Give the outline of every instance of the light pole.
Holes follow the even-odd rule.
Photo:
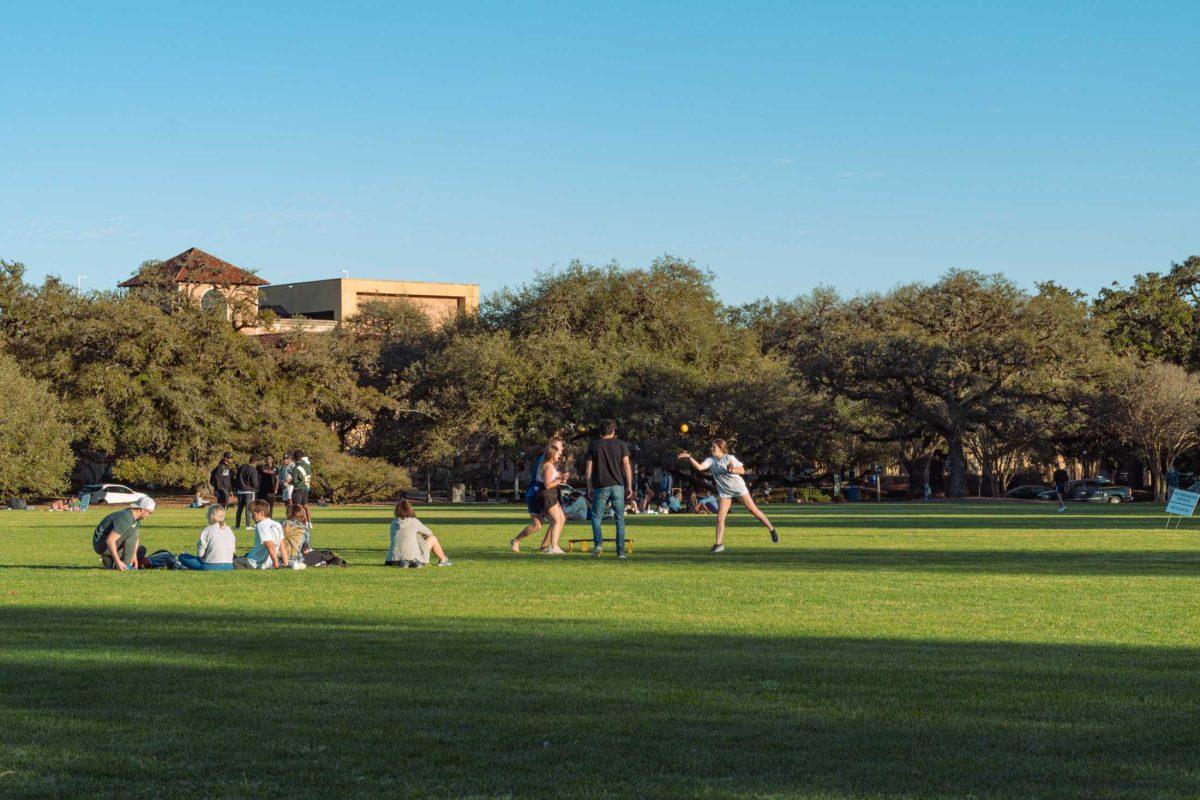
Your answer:
[[[77,277],[77,291],[81,293],[82,291],[82,282],[87,279],[86,275],[79,274]]]

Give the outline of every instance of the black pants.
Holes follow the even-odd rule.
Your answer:
[[[243,510],[245,510],[245,518],[248,525],[252,520],[250,506],[255,500],[255,492],[248,492],[238,491],[238,501],[235,519],[235,528],[240,528],[242,525]]]
[[[259,492],[256,499],[267,501],[269,507],[268,514],[269,517],[273,517],[274,505],[273,495],[269,493],[265,493]]]

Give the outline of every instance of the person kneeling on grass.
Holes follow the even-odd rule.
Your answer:
[[[709,471],[717,487],[719,498],[717,510],[716,533],[715,543],[709,551],[714,554],[723,552],[725,548],[723,542],[726,519],[734,498],[738,499],[756,519],[768,528],[772,542],[779,543],[779,536],[776,529],[755,503],[744,481],[745,467],[735,456],[727,452],[727,445],[725,439],[715,439],[711,441],[710,457],[703,462],[698,462],[686,451],[680,453],[678,458],[689,462],[696,471]]]
[[[255,545],[246,555],[232,559],[236,569],[277,569],[288,565],[287,549],[281,525],[269,517],[269,504],[264,500],[255,500],[250,506],[250,513],[255,524]]]
[[[185,552],[179,554],[178,561],[187,569],[205,571],[223,571],[232,570],[236,544],[235,532],[226,523],[226,508],[218,503],[208,506],[207,513],[208,525],[201,531],[197,545],[197,551],[195,555]]]
[[[390,547],[385,565],[401,567],[412,566],[420,567],[429,563],[430,552],[439,559],[438,566],[445,567],[452,565],[433,532],[416,518],[411,505],[407,499],[402,499],[395,507],[395,517],[390,526]]]
[[[155,509],[156,505],[154,500],[147,496],[142,496],[130,507],[109,514],[102,519],[95,529],[93,535],[93,551],[101,557],[102,566],[107,569],[125,570],[137,568],[137,560],[140,537],[139,529],[141,521],[150,515]]]

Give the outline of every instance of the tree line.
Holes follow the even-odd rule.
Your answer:
[[[203,309],[167,285],[83,294],[56,277],[31,285],[20,263],[0,261],[0,377],[7,388],[7,413],[0,418],[0,494],[46,496],[63,492],[80,459],[110,463],[115,478],[136,484],[187,489],[203,483],[218,452],[267,453],[300,447],[313,455],[324,493],[336,501],[392,498],[417,473],[488,484],[502,462],[517,462],[557,432],[579,453],[599,419],[615,417],[645,466],[673,466],[675,451],[716,435],[729,439],[763,477],[796,483],[868,463],[900,463],[915,493],[926,484],[950,497],[1002,493],[1025,467],[1047,465],[1059,454],[1094,469],[1117,464],[1146,467],[1161,498],[1167,469],[1191,466],[1200,433],[1200,256],[1087,295],[1048,281],[1027,291],[1004,276],[954,269],[933,283],[908,282],[887,291],[848,296],[824,287],[792,299],[727,306],[715,293],[712,275],[683,260],[665,256],[638,270],[578,263],[486,297],[477,312],[434,326],[419,309],[404,303],[368,304],[328,335],[288,331],[258,338],[241,335],[220,312]]]

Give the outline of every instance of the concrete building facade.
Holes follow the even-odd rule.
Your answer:
[[[223,313],[244,334],[256,335],[299,331],[317,333],[330,331],[341,321],[356,314],[362,303],[408,301],[424,311],[436,325],[462,313],[473,313],[479,306],[479,288],[477,284],[342,278],[271,285],[257,275],[196,248],[191,248],[140,273],[120,284],[123,289],[157,284],[172,286],[191,301],[205,308]],[[256,327],[259,309],[273,311],[277,318],[268,328]]]
[[[259,306],[275,311],[285,318],[302,316],[311,320],[328,320],[339,322],[356,314],[360,305],[370,302],[408,301],[424,311],[435,323],[444,321],[458,314],[475,312],[479,304],[479,286],[474,284],[408,281],[350,278],[333,279],[268,285],[259,288]]]

